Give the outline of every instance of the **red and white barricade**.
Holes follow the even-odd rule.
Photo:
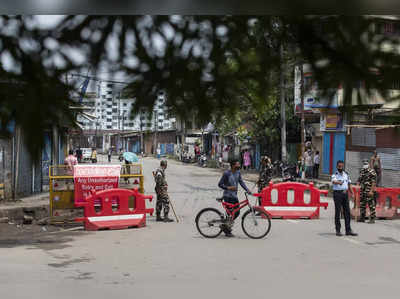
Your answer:
[[[97,192],[92,191],[90,196],[85,199],[85,202],[81,202],[75,203],[75,206],[84,208],[84,217],[75,219],[78,222],[84,222],[86,230],[115,229],[122,229],[132,227],[142,227],[146,225],[146,214],[152,215],[155,209],[146,209],[145,200],[148,199],[152,201],[153,196],[146,196],[138,192],[138,189],[129,190],[125,189],[110,189]]]
[[[376,205],[376,217],[378,218],[393,219],[400,218],[400,188],[387,188],[377,187],[376,190],[378,195]],[[351,215],[354,217],[360,217],[360,186],[354,186],[353,189],[355,195],[353,208],[352,206],[351,211]],[[368,205],[367,204],[366,215],[368,218],[370,213]]]
[[[320,194],[328,195],[328,190],[320,190],[314,187],[313,183],[307,184],[292,182],[287,182],[275,184],[270,182],[269,186],[264,188],[260,193],[254,195],[261,197],[261,206],[272,218],[293,219],[305,218],[310,219],[314,219],[319,218],[320,207],[328,208],[328,202],[320,202]]]

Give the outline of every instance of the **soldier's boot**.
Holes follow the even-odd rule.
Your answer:
[[[166,222],[174,222],[174,220],[168,217],[168,214],[164,214],[164,216],[163,221]]]
[[[362,214],[358,220],[357,221],[357,222],[361,222],[364,223],[365,221],[365,213],[364,215]]]
[[[159,215],[161,214],[157,214],[156,217],[156,221],[158,222],[162,222],[165,220]]]
[[[370,218],[369,222],[370,224],[374,224],[375,223],[375,219],[374,218]]]

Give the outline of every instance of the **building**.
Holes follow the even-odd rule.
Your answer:
[[[330,97],[322,98],[313,79],[312,71],[309,65],[303,64],[304,82],[304,110],[306,118],[314,120],[309,122],[307,126],[310,133],[313,147],[320,151],[321,157],[320,171],[322,175],[329,175],[335,171],[337,161],[342,160],[346,162],[346,167],[355,181],[358,177],[358,172],[362,165],[362,159],[371,157],[375,149],[382,158],[383,173],[382,182],[384,186],[398,186],[400,179],[399,175],[400,167],[398,160],[400,147],[397,141],[400,137],[392,124],[388,126],[387,121],[400,108],[400,101],[388,101],[376,91],[368,95],[365,91],[363,82],[359,83],[359,90],[363,100],[361,105],[357,100],[356,93],[352,96],[351,111],[344,111],[344,89],[340,86],[331,90]],[[400,37],[400,23],[396,17],[388,16],[369,16],[374,19],[373,28],[378,35],[396,35]],[[296,112],[300,112],[300,70],[298,65],[295,70],[295,102]],[[399,82],[394,82],[392,87],[389,91],[391,95],[398,95],[400,88]],[[398,49],[384,46],[384,51],[398,51]],[[316,115],[319,119],[319,125],[315,121]]]

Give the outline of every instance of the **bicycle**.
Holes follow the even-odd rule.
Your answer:
[[[271,222],[269,214],[260,207],[251,205],[247,195],[245,192],[245,198],[247,199],[235,204],[225,203],[222,198],[217,198],[216,200],[221,203],[226,213],[221,213],[218,209],[212,208],[206,208],[201,210],[197,215],[195,219],[197,229],[201,235],[207,238],[215,238],[219,236],[223,230],[224,225],[233,226],[235,213],[248,205],[250,209],[243,214],[241,224],[243,232],[249,237],[253,239],[260,239],[266,236],[269,232],[271,228]],[[255,233],[251,230],[257,230],[259,227],[260,233]],[[260,194],[256,194],[255,197]]]

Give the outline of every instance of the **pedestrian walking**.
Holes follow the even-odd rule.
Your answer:
[[[319,175],[320,158],[319,152],[320,151],[316,151],[316,153],[314,157],[314,162],[313,173],[313,177],[316,179],[318,179]]]
[[[344,169],[344,162],[340,160],[337,163],[337,171],[332,176],[333,192],[333,196],[335,207],[335,220],[336,236],[342,236],[341,231],[340,215],[342,210],[344,215],[346,235],[351,236],[356,236],[358,235],[351,230],[350,221],[351,221],[350,214],[350,209],[348,197],[349,190],[353,198],[354,196],[353,190],[351,188],[351,180],[348,174]]]
[[[112,152],[112,148],[109,148],[107,153],[108,159],[109,164],[111,162]]]
[[[167,184],[165,171],[167,168],[167,160],[161,160],[160,167],[156,169],[153,173],[154,178],[156,183],[155,190],[157,195],[156,206],[156,221],[173,222],[173,220],[168,217],[169,212],[170,208],[170,201],[168,193],[168,184]],[[164,215],[163,219],[161,216],[162,210]]]
[[[247,150],[249,149],[245,149],[244,153],[243,154],[243,162],[244,168],[245,170],[249,170],[251,163],[251,156],[249,151]]]
[[[91,159],[92,163],[97,163],[97,152],[96,148],[92,148]]]
[[[232,169],[225,171],[218,184],[219,187],[224,190],[223,197],[223,201],[231,204],[235,204],[239,203],[237,194],[238,190],[239,183],[247,193],[252,194],[249,190],[242,179],[240,171],[240,164],[237,160],[233,160],[229,162]],[[223,231],[227,237],[233,237],[232,230],[233,222],[230,224],[226,224],[222,226]],[[235,214],[233,220],[237,218],[240,213],[240,209]]]
[[[376,214],[375,209],[376,202],[375,201],[374,194],[376,186],[377,175],[374,169],[372,169],[367,158],[363,162],[363,166],[360,172],[358,182],[360,185],[360,218],[357,222],[365,222],[366,210],[366,205],[368,205],[370,212],[370,218],[369,223],[375,223]]]

